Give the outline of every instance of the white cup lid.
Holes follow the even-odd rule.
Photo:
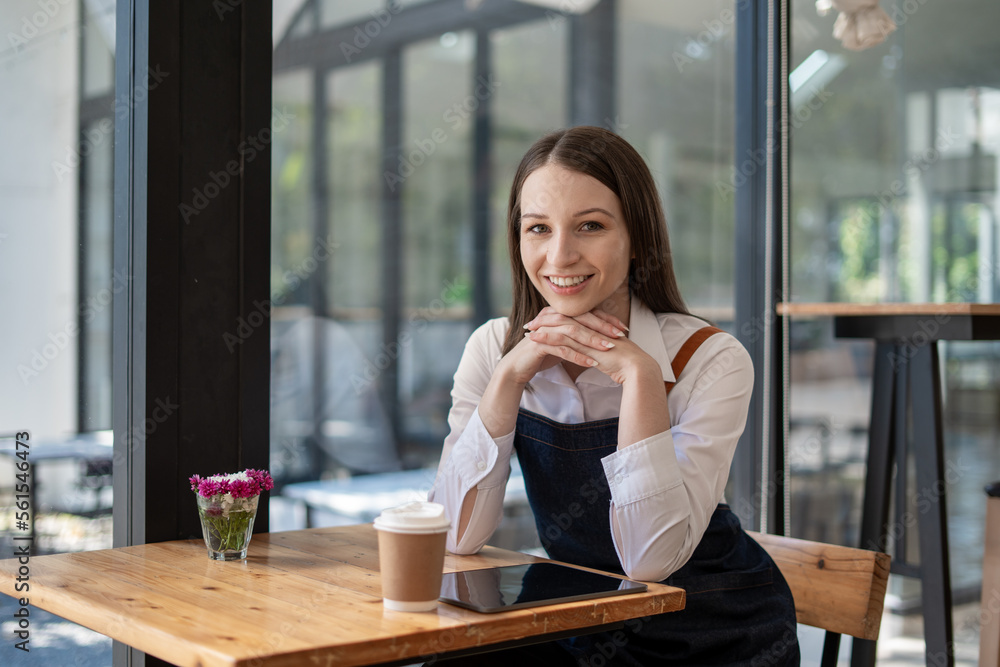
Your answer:
[[[373,521],[375,529],[404,533],[412,533],[445,532],[450,528],[450,522],[444,513],[444,506],[437,503],[421,501],[415,501],[383,510],[381,514]]]

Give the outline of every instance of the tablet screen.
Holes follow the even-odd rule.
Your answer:
[[[449,573],[443,575],[440,601],[483,612],[496,612],[555,603],[640,592],[648,590],[645,584],[587,571],[556,563],[545,562]]]

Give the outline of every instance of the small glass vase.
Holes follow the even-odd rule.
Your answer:
[[[209,558],[214,560],[229,561],[245,559],[257,510],[259,495],[248,498],[235,498],[228,494],[220,494],[210,497],[197,496],[198,510]]]

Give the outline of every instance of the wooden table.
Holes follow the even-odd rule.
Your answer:
[[[920,579],[928,665],[951,667],[954,663],[952,613],[946,506],[946,474],[942,428],[942,397],[937,342],[941,340],[1000,340],[1000,304],[941,303],[887,304],[819,303],[779,303],[777,314],[800,317],[833,317],[836,337],[869,338],[876,342],[873,374],[869,442],[861,528],[861,548],[887,552],[890,534],[894,548],[891,572]],[[856,639],[851,663],[855,667],[874,664],[876,643]],[[907,559],[906,529],[915,523],[918,530],[919,560],[916,565]],[[907,490],[907,474],[893,476],[894,467],[904,470],[912,456],[917,489]],[[894,492],[895,517],[889,522],[890,498]],[[917,498],[916,518],[909,504]]]
[[[253,535],[246,562],[211,562],[200,539],[29,558],[30,603],[179,666],[255,666],[404,664],[469,650],[478,651],[613,628],[627,620],[684,608],[684,590],[652,583],[647,592],[484,615],[440,602],[436,613],[403,613],[382,609],[376,533],[370,524]],[[446,556],[445,571],[458,571],[546,560],[488,546],[475,556]],[[15,559],[0,560],[0,592],[16,597],[25,596],[14,589],[19,565]]]

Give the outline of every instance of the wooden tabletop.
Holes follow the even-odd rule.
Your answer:
[[[189,540],[29,558],[29,592],[14,592],[20,564],[14,559],[0,560],[0,592],[18,598],[27,596],[31,604],[180,666],[222,666],[289,667],[293,665],[360,665],[410,659],[416,663],[448,652],[560,632],[573,631],[684,608],[684,590],[652,583],[647,592],[484,615],[440,602],[435,613],[408,613],[385,610],[381,602],[376,533],[370,524],[253,535],[245,562],[210,561],[202,540]],[[475,556],[446,556],[445,571],[458,571],[546,560],[488,546]]]
[[[927,341],[948,340],[956,341],[989,340],[1000,340],[1000,304],[968,303],[893,303],[871,304],[847,303],[803,303],[790,302],[777,304],[778,315],[806,318],[833,317],[836,337],[869,338],[881,341],[921,346]]]
[[[778,315],[801,316],[866,316],[889,315],[1000,315],[1000,304],[966,303],[881,303],[871,304],[834,302],[814,303],[785,302],[777,304]]]

